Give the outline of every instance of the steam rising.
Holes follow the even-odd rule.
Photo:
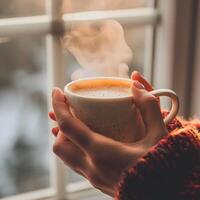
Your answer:
[[[124,32],[122,26],[116,21],[112,20],[108,20],[103,22],[96,22],[92,23],[86,22],[79,24],[73,25],[71,31],[65,35],[64,40],[64,47],[70,51],[75,57],[79,63],[83,68],[76,71],[72,74],[72,80],[80,78],[88,77],[93,76],[111,76],[128,77],[128,70],[129,72],[128,64],[132,58],[132,53],[125,40],[124,36]]]

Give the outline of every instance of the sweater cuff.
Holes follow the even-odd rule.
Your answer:
[[[170,133],[175,130],[178,129],[182,128],[183,126],[183,124],[184,120],[178,117],[175,118],[166,126],[169,133]],[[162,110],[162,117],[164,118],[170,113],[168,111]]]
[[[184,128],[175,131],[162,140],[155,146],[133,166],[126,170],[123,174],[117,188],[115,199],[119,200],[173,200],[171,199],[182,200],[191,199],[195,200],[199,199],[200,187],[200,137],[197,129],[191,127]],[[199,190],[197,190],[197,186],[199,186]]]

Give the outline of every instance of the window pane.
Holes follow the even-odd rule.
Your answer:
[[[99,10],[109,10],[124,9],[137,8],[148,7],[150,6],[150,2],[153,0],[100,0],[102,1],[96,0],[83,0],[85,1],[79,0],[64,0],[63,3],[63,12],[67,13],[72,12],[86,11]]]
[[[47,107],[47,93],[47,82],[45,56],[45,39],[41,37],[34,38],[24,37],[22,38],[4,40],[0,45],[0,108],[1,112],[0,119],[1,123],[0,130],[1,135],[0,146],[0,197],[21,193],[44,188],[49,186],[49,151],[48,136],[49,132],[48,128]]]
[[[136,28],[132,27],[124,27],[125,35],[126,42],[127,42],[129,47],[131,48],[133,55],[133,57],[130,64],[129,65],[129,76],[130,76],[132,71],[135,70],[139,70],[142,74],[144,70],[145,56],[145,50],[146,46],[145,48],[146,33],[146,27],[140,27]]]
[[[19,17],[26,16],[41,15],[45,13],[45,0],[1,0],[0,3],[0,18],[11,17]]]

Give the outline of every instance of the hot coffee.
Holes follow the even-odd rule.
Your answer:
[[[89,97],[102,98],[111,98],[122,97],[129,96],[131,94],[131,90],[130,87],[122,86],[104,86],[100,87],[100,86],[98,87],[91,87],[78,89],[74,91],[77,94],[81,96]]]
[[[108,77],[99,77],[97,78],[93,78],[85,79],[74,81],[66,85],[64,90],[68,101],[70,105],[73,114],[83,122],[90,128],[97,133],[101,134],[119,141],[124,142],[134,142],[140,140],[143,136],[142,134],[138,134],[135,130],[137,130],[137,123],[133,123],[138,120],[135,119],[136,116],[134,106],[134,98],[132,95],[131,89],[132,81],[129,79],[118,78]],[[169,96],[172,100],[172,108],[169,115],[164,119],[165,124],[167,124],[174,118],[177,113],[178,109],[178,100],[176,95],[173,91],[164,89],[165,90],[160,90],[152,91],[151,93],[156,96]]]

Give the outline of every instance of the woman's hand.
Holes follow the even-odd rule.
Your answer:
[[[90,129],[78,119],[71,114],[67,101],[62,91],[58,88],[54,89],[52,96],[54,113],[49,113],[52,119],[57,121],[58,127],[54,127],[52,131],[56,137],[56,140],[53,149],[54,153],[58,156],[70,167],[75,171],[82,175],[89,180],[94,187],[111,196],[114,196],[115,190],[123,171],[128,167],[136,162],[142,156],[166,134],[166,130],[163,121],[159,106],[156,98],[145,90],[150,90],[153,88],[136,72],[132,74],[132,79],[136,79],[141,81],[133,81],[132,91],[134,97],[134,101],[139,111],[140,111],[147,135],[140,141],[133,144],[126,144],[118,142],[94,132]]]

